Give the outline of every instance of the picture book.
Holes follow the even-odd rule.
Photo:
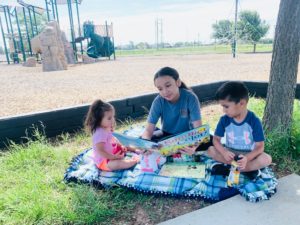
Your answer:
[[[137,137],[133,137],[113,132],[113,136],[118,139],[121,144],[127,147],[138,148],[138,149],[158,151],[161,155],[170,155],[176,153],[180,149],[189,146],[199,145],[201,143],[206,143],[210,141],[209,126],[207,125],[203,125],[193,129],[179,134],[165,139],[156,143],[149,140],[142,139]]]
[[[182,162],[178,163],[172,162],[174,163],[167,163],[163,165],[159,173],[159,175],[171,177],[190,178],[202,179],[205,178],[205,164],[197,162]]]

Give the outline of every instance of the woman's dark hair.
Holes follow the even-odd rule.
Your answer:
[[[90,133],[94,133],[101,122],[105,114],[105,112],[110,111],[114,109],[112,105],[101,100],[95,100],[89,108],[84,124],[85,129]]]
[[[247,102],[249,98],[249,92],[247,88],[243,82],[237,81],[230,81],[225,83],[217,90],[216,95],[216,100],[228,100],[228,101],[237,103],[240,102],[241,99],[245,99]]]
[[[176,82],[179,78],[179,74],[177,70],[173,68],[169,67],[164,67],[162,68],[157,72],[156,73],[154,76],[154,82],[157,78],[165,76],[169,76],[173,78]],[[189,89],[184,82],[181,81],[181,86],[179,88]]]

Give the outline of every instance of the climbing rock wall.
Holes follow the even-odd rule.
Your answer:
[[[66,70],[67,68],[67,63],[66,58],[64,52],[64,47],[62,39],[62,35],[58,25],[56,21],[51,21],[53,22],[49,22],[39,36],[39,38],[41,46],[43,71],[51,71]]]
[[[61,34],[61,38],[63,42],[64,49],[64,53],[67,60],[67,63],[70,64],[74,64],[76,63],[75,60],[74,52],[72,47],[70,43],[67,41],[65,33],[62,30]]]

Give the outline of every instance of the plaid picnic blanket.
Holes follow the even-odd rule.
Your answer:
[[[140,164],[137,164],[134,168],[127,170],[108,172],[99,170],[93,163],[91,156],[91,149],[87,149],[73,159],[66,171],[63,179],[67,182],[80,182],[87,183],[106,188],[110,188],[114,186],[119,186],[128,188],[145,193],[160,194],[175,196],[195,197],[199,197],[205,200],[216,202],[230,197],[240,193],[247,201],[256,202],[269,199],[272,195],[276,193],[277,180],[269,167],[262,169],[260,175],[253,180],[249,180],[246,176],[240,175],[240,184],[233,187],[227,187],[227,177],[220,175],[211,175],[212,167],[216,162],[202,154],[201,161],[205,163],[206,167],[205,178],[201,179],[191,178],[182,178],[162,176],[157,173],[146,173],[141,170]]]

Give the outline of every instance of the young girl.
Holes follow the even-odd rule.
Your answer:
[[[125,169],[129,168],[133,166],[137,163],[138,159],[125,160],[124,157],[126,148],[120,145],[117,141],[112,135],[115,123],[115,111],[112,105],[104,102],[100,100],[96,100],[90,107],[85,121],[85,128],[92,134],[93,150],[93,159],[97,167],[102,170],[107,171],[111,171]]]
[[[154,84],[160,94],[154,99],[148,116],[146,128],[142,136],[143,138],[157,141],[164,137],[181,133],[200,126],[202,125],[200,109],[200,104],[197,96],[180,80],[178,72],[174,68],[168,67],[163,67],[154,75]],[[162,132],[159,137],[155,133],[155,128],[159,119],[161,120]],[[182,153],[193,154],[195,151],[196,147],[187,147],[181,150]]]

